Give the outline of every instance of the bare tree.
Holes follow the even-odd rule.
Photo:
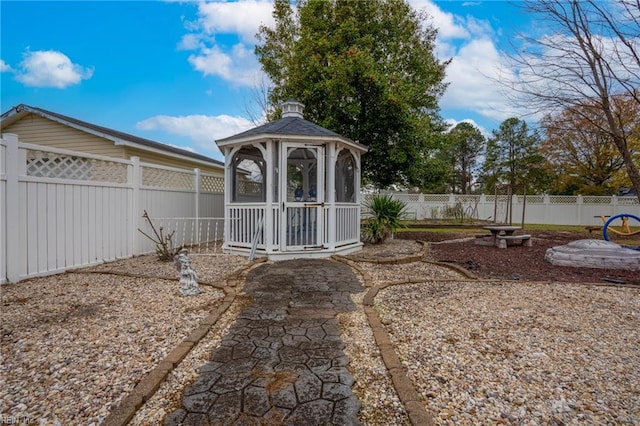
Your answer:
[[[524,2],[526,9],[540,17],[540,28],[551,31],[543,37],[523,36],[525,49],[510,58],[518,72],[517,77],[509,82],[503,81],[511,89],[514,100],[520,105],[544,114],[569,111],[590,122],[595,130],[608,135],[619,151],[630,179],[640,199],[640,176],[638,161],[629,141],[637,136],[637,126],[630,126],[620,115],[620,109],[616,103],[618,99],[631,100],[640,104],[640,0],[615,0],[604,2],[593,0],[533,0]],[[584,104],[592,105],[592,111],[585,111]],[[604,117],[604,120],[594,120],[593,117]]]
[[[251,99],[245,105],[245,111],[254,126],[265,124],[272,115],[274,108],[269,101],[269,94],[272,89],[273,85],[266,76],[262,75],[261,79],[258,84],[253,87],[251,91]]]

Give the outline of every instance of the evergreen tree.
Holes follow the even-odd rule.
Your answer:
[[[305,105],[305,118],[368,146],[370,151],[363,157],[363,180],[383,188],[393,184],[424,187],[427,183],[424,169],[431,160],[430,151],[436,144],[433,136],[443,128],[438,112],[438,100],[446,86],[443,82],[446,63],[440,63],[433,54],[436,30],[423,25],[423,17],[402,0],[374,0],[362,1],[340,0],[311,0],[299,2],[295,11],[288,0],[276,0],[274,6],[275,28],[261,27],[258,34],[259,42],[256,51],[263,68],[275,86],[268,96],[273,107],[292,97]]]
[[[512,194],[519,193],[535,191],[543,191],[548,186],[549,178],[544,171],[545,159],[541,154],[539,150],[541,139],[537,132],[530,131],[526,123],[518,118],[510,118],[502,122],[498,130],[494,130],[487,143],[486,158],[483,167],[483,176],[487,192],[492,193],[497,186],[510,185]]]
[[[452,166],[452,176],[450,182],[451,192],[458,193],[467,194],[471,192],[471,186],[478,157],[484,149],[486,140],[478,128],[471,124],[466,122],[460,122],[447,135],[448,143],[444,151]]]

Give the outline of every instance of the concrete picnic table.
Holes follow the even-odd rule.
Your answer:
[[[519,241],[523,244],[530,246],[530,235],[521,235],[515,236],[513,235],[515,231],[522,229],[520,226],[504,225],[487,225],[482,228],[491,232],[492,245],[496,246],[500,248],[507,248],[507,240],[514,240]]]

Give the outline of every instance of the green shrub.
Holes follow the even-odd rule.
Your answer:
[[[382,243],[398,229],[403,226],[401,220],[405,218],[406,214],[406,204],[404,201],[395,199],[390,195],[375,195],[363,205],[370,211],[372,218],[367,219],[362,223],[361,232],[363,241],[375,244]]]

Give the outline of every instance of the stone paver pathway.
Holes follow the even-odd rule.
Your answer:
[[[198,380],[185,390],[181,407],[165,418],[165,425],[240,425],[263,424],[303,425],[356,425],[360,403],[351,390],[353,378],[346,367],[349,361],[343,350],[345,346],[341,339],[335,314],[355,309],[349,294],[363,291],[363,287],[348,266],[338,262],[327,260],[298,259],[259,266],[248,274],[245,291],[253,300],[242,312],[207,364],[203,365]]]

